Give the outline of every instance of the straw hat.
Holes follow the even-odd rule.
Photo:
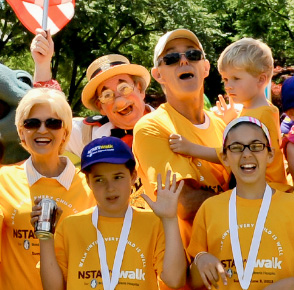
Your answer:
[[[147,69],[140,65],[134,64],[130,64],[129,60],[125,57],[121,55],[115,54],[111,54],[100,57],[91,63],[87,70],[87,75],[88,83],[84,88],[82,92],[82,102],[85,107],[94,111],[99,111],[95,104],[96,100],[95,92],[98,86],[104,81],[114,76],[121,74],[127,74],[142,77],[146,84],[146,88],[150,82],[150,75]]]

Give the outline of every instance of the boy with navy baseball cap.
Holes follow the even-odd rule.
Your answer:
[[[120,139],[113,137],[103,137],[92,141],[83,149],[81,160],[81,170],[86,174],[87,182],[93,193],[97,202],[97,206],[78,214],[64,219],[55,235],[55,254],[52,240],[42,241],[41,250],[41,275],[44,289],[88,289],[89,285],[93,288],[103,283],[103,289],[158,289],[158,279],[160,279],[170,287],[175,288],[181,287],[185,284],[186,276],[186,259],[179,231],[177,216],[177,200],[183,185],[182,182],[177,188],[175,176],[170,186],[170,171],[166,177],[166,183],[163,188],[160,174],[158,178],[157,202],[153,202],[147,196],[143,196],[154,212],[133,208],[128,204],[131,190],[136,178],[135,161],[131,149]]]

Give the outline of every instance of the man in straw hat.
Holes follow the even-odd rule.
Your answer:
[[[161,85],[166,96],[167,102],[154,111],[140,119],[135,125],[134,132],[133,150],[137,163],[138,175],[140,176],[147,194],[154,200],[157,187],[156,177],[158,173],[165,174],[169,170],[176,174],[177,182],[184,180],[185,184],[180,196],[178,212],[183,241],[186,247],[190,238],[192,222],[199,207],[205,199],[219,192],[227,189],[227,174],[222,166],[175,153],[169,148],[169,139],[171,134],[179,134],[191,141],[209,147],[222,146],[222,133],[226,124],[212,113],[204,110],[204,80],[209,74],[210,64],[206,58],[202,45],[194,33],[185,29],[179,29],[168,32],[160,38],[155,48],[154,57],[154,66],[152,70],[152,75]]]
[[[150,82],[150,75],[147,69],[141,65],[131,64],[127,58],[121,55],[115,54],[109,54],[101,57],[92,62],[87,70],[87,75],[88,83],[84,88],[82,94],[82,101],[85,107],[95,112],[99,112],[102,116],[89,117],[85,119],[81,118],[74,118],[73,129],[70,140],[66,149],[76,155],[80,156],[84,146],[92,140],[104,136],[110,136],[119,137],[130,146],[132,145],[133,133],[132,131],[135,124],[143,115],[151,111],[153,109],[144,103],[145,91]],[[49,32],[47,37],[46,31],[38,29],[37,34],[32,41],[31,48],[32,56],[35,62],[35,74],[34,76],[35,86],[57,85],[51,79],[51,70],[50,66],[51,60],[54,50],[54,44]]]

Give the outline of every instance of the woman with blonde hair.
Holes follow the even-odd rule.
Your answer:
[[[16,111],[15,124],[23,147],[32,155],[22,165],[3,166],[0,170],[0,208],[3,212],[2,236],[0,264],[0,289],[42,289],[41,281],[38,267],[40,254],[39,247],[39,242],[30,223],[30,215],[32,206],[37,199],[48,198],[56,201],[57,205],[61,207],[63,211],[61,218],[74,214],[95,205],[95,202],[88,188],[83,174],[77,170],[67,157],[61,156],[70,135],[72,127],[72,112],[64,94],[56,90],[44,88],[37,88],[29,91],[20,102]]]

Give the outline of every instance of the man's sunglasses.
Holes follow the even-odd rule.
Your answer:
[[[45,123],[45,127],[49,129],[56,130],[61,129],[63,124],[62,120],[53,118],[50,118],[44,121],[42,121],[36,118],[29,118],[31,119],[26,119],[23,124],[24,128],[29,129],[38,129],[40,128],[42,123],[44,122]]]
[[[159,66],[162,61],[167,65],[171,65],[176,63],[179,62],[180,59],[182,55],[186,55],[184,56],[190,61],[198,61],[205,58],[202,52],[202,51],[194,49],[195,50],[189,50],[184,53],[181,53],[175,52],[167,54],[163,57],[158,60]]]

